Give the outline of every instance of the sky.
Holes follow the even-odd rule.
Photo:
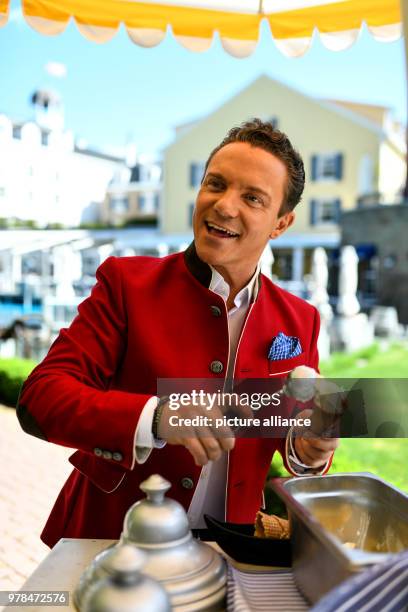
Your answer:
[[[132,43],[123,28],[108,44],[94,44],[83,37],[72,22],[60,36],[47,37],[32,30],[24,21],[18,1],[12,1],[11,19],[0,31],[0,111],[17,120],[28,120],[34,115],[28,99],[37,88],[49,88],[59,93],[64,101],[66,127],[94,148],[105,149],[123,147],[127,141],[134,141],[139,152],[156,153],[174,139],[174,126],[205,116],[264,73],[312,97],[346,99],[392,107],[397,119],[406,123],[407,111],[404,47],[402,40],[392,43],[378,43],[363,29],[358,41],[348,50],[336,53],[325,49],[318,38],[303,58],[287,58],[277,50],[268,32],[263,32],[256,50],[250,58],[237,59],[228,55],[217,40],[205,53],[193,53],[184,49],[170,34],[157,48],[145,49]]]

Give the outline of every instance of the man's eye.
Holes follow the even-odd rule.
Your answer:
[[[214,189],[222,189],[223,185],[222,182],[216,179],[208,179],[206,183],[206,185]]]
[[[254,206],[261,206],[263,203],[262,199],[257,195],[253,194],[246,194],[245,198],[246,198],[249,203]]]

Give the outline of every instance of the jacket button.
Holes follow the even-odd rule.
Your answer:
[[[109,460],[113,459],[112,458],[112,453],[110,451],[106,450],[104,450],[102,455],[104,459]]]
[[[100,457],[104,454],[103,453],[102,449],[98,448],[94,448],[94,452],[93,450],[95,456]]]
[[[181,484],[183,488],[191,490],[194,486],[194,483],[192,479],[188,477],[185,477],[181,479]]]
[[[214,317],[219,317],[222,315],[222,311],[221,310],[218,306],[214,305],[211,305],[211,312]]]
[[[114,452],[112,455],[112,459],[115,461],[119,462],[123,460],[123,456],[122,453],[118,452]]]
[[[221,361],[216,360],[211,362],[210,367],[211,372],[216,373],[220,373],[222,372],[224,367]]]

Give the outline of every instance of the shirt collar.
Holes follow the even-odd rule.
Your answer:
[[[259,261],[257,267],[253,275],[245,287],[242,288],[235,297],[234,302],[234,307],[238,308],[243,307],[248,307],[252,299],[255,298],[254,291],[260,270],[260,263]],[[228,284],[217,270],[211,266],[210,266],[212,274],[209,289],[220,296],[226,301],[227,301],[230,292],[230,288]]]

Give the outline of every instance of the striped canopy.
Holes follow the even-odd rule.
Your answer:
[[[83,36],[96,42],[105,42],[112,38],[122,23],[133,42],[144,47],[160,44],[169,28],[181,44],[194,51],[203,51],[210,46],[215,33],[219,34],[223,47],[232,55],[243,57],[250,54],[254,49],[258,40],[260,23],[264,18],[268,23],[275,43],[282,52],[290,56],[301,56],[309,49],[314,31],[318,31],[323,44],[329,49],[340,50],[347,48],[355,41],[364,22],[377,41],[393,41],[400,37],[402,29],[399,0],[163,0],[159,2],[151,0],[59,0],[21,0],[25,19],[34,29],[43,34],[53,35],[61,33],[73,17]],[[0,0],[0,25],[5,25],[8,17],[10,0]]]

